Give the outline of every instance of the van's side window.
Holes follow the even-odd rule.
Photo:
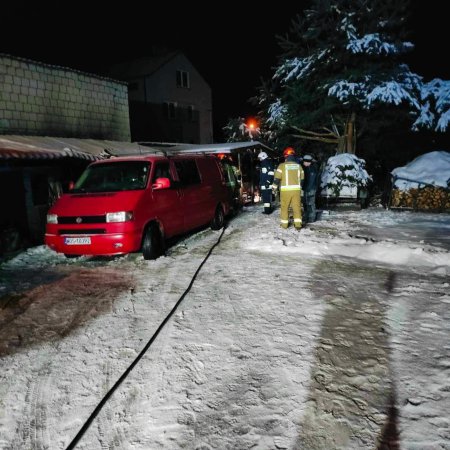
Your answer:
[[[182,185],[186,185],[199,184],[201,181],[199,172],[196,164],[194,160],[183,160],[181,161],[176,161],[174,162],[178,177]]]
[[[169,163],[167,162],[159,162],[155,164],[155,170],[153,178],[153,182],[158,178],[169,178],[171,181],[170,168]]]

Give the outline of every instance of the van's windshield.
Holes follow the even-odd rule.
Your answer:
[[[71,193],[88,192],[104,192],[145,189],[150,171],[150,162],[142,161],[122,161],[118,162],[111,162],[100,164],[95,164],[88,167],[82,174],[76,183]]]

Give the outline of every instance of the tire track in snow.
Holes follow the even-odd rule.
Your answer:
[[[49,436],[48,419],[48,409],[52,400],[52,359],[55,349],[46,344],[45,351],[46,356],[38,362],[39,367],[33,370],[32,375],[28,377],[26,389],[25,401],[20,414],[21,418],[17,428],[18,430],[10,448],[11,450],[28,448],[31,449],[42,450],[50,448],[52,442]]]

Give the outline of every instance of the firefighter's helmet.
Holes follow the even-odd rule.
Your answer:
[[[266,152],[262,151],[258,154],[258,158],[261,162],[262,161],[268,158],[268,156]]]
[[[295,155],[295,151],[292,147],[288,147],[284,150],[283,155],[285,158],[292,155]]]

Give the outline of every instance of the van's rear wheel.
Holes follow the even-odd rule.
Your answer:
[[[142,250],[143,256],[145,260],[152,260],[157,258],[163,254],[164,248],[163,238],[160,231],[158,226],[152,223],[147,229],[144,236],[142,246]]]
[[[211,229],[216,230],[217,230],[221,229],[224,225],[224,221],[225,219],[223,209],[221,205],[218,205],[216,209],[214,217],[212,221],[211,222]]]

